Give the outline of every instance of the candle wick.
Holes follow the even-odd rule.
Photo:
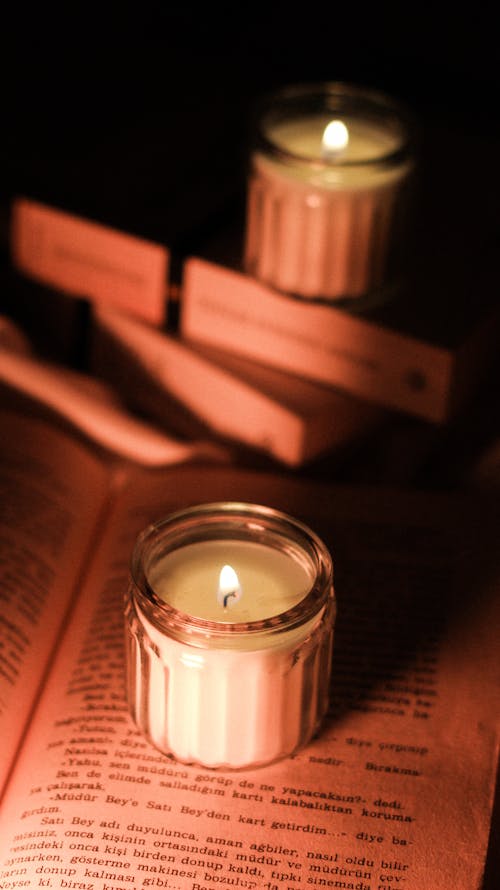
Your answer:
[[[226,608],[228,603],[228,601],[231,597],[236,598],[237,596],[237,592],[238,591],[234,590],[225,594],[223,598],[223,607]]]
[[[344,153],[344,148],[335,148],[323,147],[321,154],[322,160],[329,161],[333,161],[341,157]]]
[[[239,600],[242,592],[237,574],[231,566],[225,564],[221,571],[219,581],[219,586],[217,594],[217,601],[225,610],[231,603],[231,599],[235,604]]]

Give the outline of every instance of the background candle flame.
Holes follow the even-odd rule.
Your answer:
[[[221,569],[219,580],[219,586],[217,594],[217,601],[225,608],[233,605],[241,599],[242,591],[237,573],[231,566],[226,564]]]
[[[326,125],[322,138],[322,154],[324,158],[334,157],[347,147],[349,140],[349,134],[348,129],[342,121],[338,120],[332,120]]]

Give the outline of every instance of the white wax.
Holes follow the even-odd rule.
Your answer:
[[[332,638],[331,602],[305,621],[276,635],[267,633],[230,633],[230,624],[269,619],[299,604],[312,587],[311,567],[306,560],[255,542],[210,540],[187,545],[160,558],[147,577],[157,594],[177,610],[216,623],[221,632],[191,639],[188,632],[176,636],[154,626],[137,607],[136,613],[140,628],[130,638],[135,718],[156,746],[184,762],[194,762],[210,767],[240,768],[268,763],[295,750],[312,736],[327,708]],[[233,606],[222,607],[217,597],[220,569],[229,563],[237,573],[242,595]]]
[[[322,137],[331,117],[323,113],[274,124],[265,131],[269,142],[286,154],[263,153],[260,149],[254,153],[248,188],[245,265],[249,272],[275,288],[302,296],[330,298],[359,297],[383,285],[392,231],[394,212],[401,186],[411,169],[411,161],[401,160],[384,163],[401,145],[402,135],[378,123],[348,116],[340,117],[349,133],[348,145],[336,152],[322,150]]]
[[[312,585],[312,578],[305,565],[281,551],[255,542],[232,540],[207,540],[182,547],[169,553],[157,562],[150,574],[150,582],[158,596],[176,609],[192,616],[214,621],[237,623],[261,620],[288,610],[303,598]],[[219,601],[217,595],[221,570],[224,565],[230,565],[238,577],[241,593],[236,603],[230,597],[225,608]]]
[[[341,121],[347,129],[348,144],[337,152],[323,150],[323,139],[325,131],[332,118],[324,114],[274,124],[267,134],[270,142],[293,157],[288,163],[258,155],[258,161],[268,172],[272,170],[274,175],[310,183],[327,189],[372,187],[402,176],[399,167],[382,168],[377,166],[378,162],[398,149],[401,139],[397,134],[376,124],[364,122],[354,118],[342,117]],[[328,165],[319,169],[311,166],[309,162],[324,160]]]

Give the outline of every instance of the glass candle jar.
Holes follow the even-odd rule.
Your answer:
[[[182,762],[199,764],[207,767],[247,768],[265,764],[290,754],[312,738],[327,710],[335,607],[332,558],[324,544],[308,527],[278,510],[251,504],[223,502],[196,506],[174,514],[146,529],[139,537],[131,559],[131,577],[126,600],[127,685],[130,710],[139,727],[156,747]]]
[[[403,236],[401,227],[408,212],[408,185],[413,165],[413,125],[407,112],[400,105],[384,94],[340,82],[287,87],[267,97],[263,102],[256,120],[249,171],[244,258],[246,271],[274,288],[302,297],[333,300],[358,298],[387,286],[398,265]]]

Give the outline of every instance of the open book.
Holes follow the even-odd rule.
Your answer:
[[[44,887],[89,890],[164,887],[172,890],[349,888],[359,890],[471,890],[482,886],[492,814],[498,751],[500,569],[498,555],[498,519],[493,505],[468,503],[446,496],[334,487],[198,461],[161,467],[141,467],[120,457],[107,457],[43,420],[5,410],[0,417],[1,642],[0,647],[0,884],[3,889]],[[316,739],[292,757],[258,770],[230,772],[182,764],[161,754],[137,731],[124,702],[123,601],[132,544],[138,532],[150,521],[189,504],[221,499],[260,502],[283,509],[311,525],[333,551],[338,606],[330,712]]]

